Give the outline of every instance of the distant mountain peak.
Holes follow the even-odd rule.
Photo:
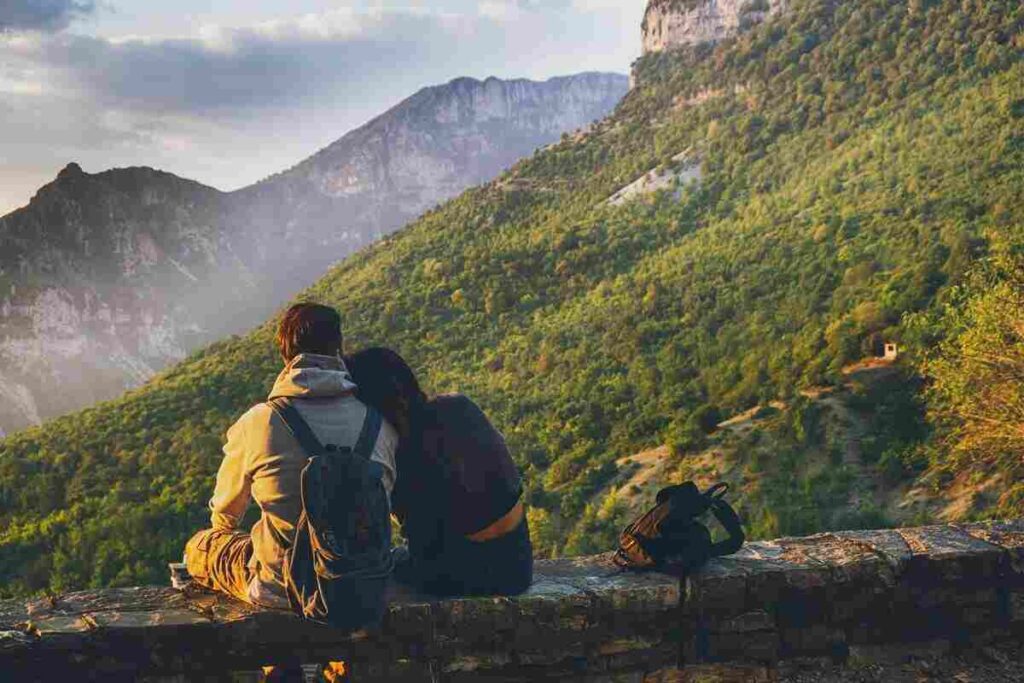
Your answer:
[[[59,180],[72,177],[76,177],[86,175],[85,173],[79,164],[75,162],[70,162],[58,173],[57,178]]]
[[[307,189],[314,189],[317,194],[335,198],[394,191],[396,185],[405,188],[405,199],[413,202],[401,211],[402,218],[376,216],[372,222],[389,226],[381,232],[390,232],[420,211],[475,184],[488,181],[519,158],[611,111],[628,89],[628,77],[616,73],[588,72],[544,80],[459,77],[440,85],[426,86],[385,112],[338,139],[300,163],[255,185],[260,191],[300,178]],[[499,142],[490,126],[501,125],[505,139]],[[290,189],[288,201],[295,201],[296,195]],[[386,204],[394,205],[394,196]]]

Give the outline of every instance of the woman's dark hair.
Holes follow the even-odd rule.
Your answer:
[[[379,411],[387,421],[394,425],[404,439],[408,437],[411,425],[428,399],[421,389],[414,372],[400,355],[391,349],[375,347],[345,357],[345,363],[352,378],[358,388],[357,393],[359,399]]]
[[[423,450],[422,446],[427,402],[427,397],[420,387],[414,372],[399,354],[390,349],[377,347],[367,349],[345,357],[344,362],[357,387],[357,396],[361,401],[377,410],[399,433],[399,442],[396,454],[398,475],[391,498],[392,510],[404,525],[408,518],[410,501],[419,497],[428,481],[424,474]]]
[[[341,319],[339,313],[331,307],[313,303],[300,303],[292,306],[284,313],[278,327],[276,338],[277,347],[284,361],[288,363],[300,354],[307,353],[332,356],[341,352],[342,344]]]

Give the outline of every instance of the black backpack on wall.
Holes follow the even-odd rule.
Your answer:
[[[381,414],[369,407],[358,441],[353,448],[322,445],[290,400],[278,398],[271,401],[270,405],[309,457],[301,476],[302,513],[296,527],[294,542],[286,554],[283,570],[289,601],[293,610],[310,620],[349,630],[355,630],[380,623],[387,606],[385,596],[388,578],[392,572],[390,508],[382,479],[383,467],[370,459],[382,425]]]
[[[674,573],[688,574],[703,565],[710,558],[736,553],[746,540],[737,514],[723,499],[729,485],[720,482],[702,494],[693,481],[682,484],[665,488],[658,493],[655,506],[621,533],[619,548],[614,558],[616,564],[625,568],[643,570],[662,570]],[[712,541],[710,531],[698,518],[709,510],[729,534],[729,538],[716,543]]]

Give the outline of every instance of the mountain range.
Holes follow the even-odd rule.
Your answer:
[[[352,254],[297,297],[335,305],[342,313],[349,350],[385,343],[406,356],[430,392],[462,391],[478,402],[503,432],[523,474],[531,533],[539,557],[609,550],[633,511],[651,503],[658,486],[691,478],[703,486],[723,480],[752,538],[940,520],[1024,515],[1024,390],[1024,313],[1024,7],[1019,2],[944,0],[792,0],[784,6],[749,0],[745,21],[731,22],[726,0],[651,0],[670,27],[719,13],[727,27],[692,39],[674,29],[633,66],[633,88],[609,117],[517,163],[500,176],[426,212],[409,226]],[[0,591],[8,595],[165,581],[166,561],[180,556],[183,540],[204,524],[225,429],[252,404],[264,399],[280,364],[272,349],[273,318],[251,333],[210,344],[124,396],[0,441]],[[875,358],[889,344],[898,358]]]
[[[148,168],[126,168],[89,175],[72,162],[25,207],[0,218],[0,435],[120,394],[203,344],[247,330],[349,253],[395,230],[425,210],[471,186],[491,179],[518,159],[608,114],[627,90],[627,78],[611,74],[588,73],[545,81],[460,79],[423,90],[294,167],[241,190],[227,193]]]

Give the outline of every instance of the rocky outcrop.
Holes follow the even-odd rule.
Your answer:
[[[314,281],[326,268],[354,250],[396,230],[421,213],[475,185],[491,180],[519,159],[610,112],[628,89],[627,79],[621,75],[590,73],[546,81],[457,79],[445,85],[425,89],[291,169],[237,193],[239,231],[255,238],[249,243],[272,246],[253,256],[256,262],[273,262],[268,270],[281,280],[277,290],[291,292]]]
[[[789,0],[650,0],[642,25],[643,54],[666,51],[674,48],[723,40],[784,10]]]
[[[624,75],[583,74],[544,82],[459,79],[445,85],[425,89],[291,169],[237,192],[227,193],[148,168],[121,169],[88,175],[76,164],[70,164],[24,207],[0,219],[0,435],[120,394],[201,345],[227,334],[245,332],[351,252],[397,229],[427,209],[473,185],[490,180],[511,164],[562,135],[605,116],[628,90]]]
[[[212,285],[225,290],[225,298],[238,298],[245,282],[243,265],[230,258],[231,249],[221,228],[226,196],[214,189],[148,168],[119,169],[91,176],[71,163],[49,184],[40,190],[28,206],[0,219],[0,429],[15,428],[119,394],[127,386],[139,384],[169,362],[182,359],[188,350],[209,338],[201,321],[215,308],[207,298]]]
[[[19,680],[228,680],[230,671],[256,671],[262,665],[297,660],[304,663],[343,662],[357,681],[652,681],[770,681],[794,662],[814,663],[813,671],[790,680],[919,680],[915,677],[864,676],[866,665],[919,650],[982,650],[997,659],[997,641],[1019,653],[1024,631],[1024,523],[1015,521],[877,531],[852,531],[751,543],[734,556],[714,560],[687,578],[621,571],[605,556],[537,562],[534,585],[523,596],[436,600],[397,589],[380,630],[350,634],[302,621],[286,612],[263,611],[195,589],[179,592],[169,588],[126,588],[80,593],[28,602],[0,602],[0,670]],[[1004,661],[999,673],[976,680],[1019,680],[1024,668]]]
[[[701,180],[700,158],[694,155],[692,150],[688,149],[672,157],[670,163],[652,169],[633,182],[619,190],[608,199],[607,203],[612,206],[621,206],[639,198],[651,195],[661,191],[671,191],[677,199],[681,197],[683,188]]]

